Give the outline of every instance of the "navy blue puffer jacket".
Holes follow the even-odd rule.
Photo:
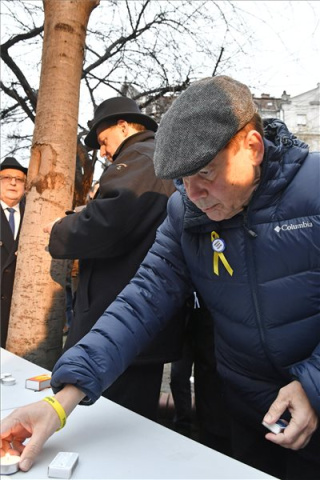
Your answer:
[[[67,383],[74,384],[86,393],[88,403],[95,401],[104,389],[110,385],[163,326],[195,288],[199,292],[213,316],[216,329],[216,352],[220,373],[231,396],[231,407],[248,416],[250,422],[261,421],[281,387],[296,379],[301,382],[314,408],[320,413],[320,155],[309,152],[307,146],[293,137],[282,122],[273,119],[267,127],[261,181],[245,213],[236,216],[229,220],[218,222],[211,221],[186,198],[182,188],[171,197],[168,206],[168,216],[157,232],[156,240],[135,277],[98,321],[92,331],[58,361],[52,377],[52,385],[56,391]],[[222,238],[226,247],[222,255],[215,254],[212,248],[212,240]]]

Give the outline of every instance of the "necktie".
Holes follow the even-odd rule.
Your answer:
[[[9,217],[9,224],[14,237],[15,229],[15,224],[14,215],[15,209],[13,208],[8,208],[6,209],[10,212]]]

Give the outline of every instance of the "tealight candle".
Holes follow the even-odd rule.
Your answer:
[[[1,383],[4,385],[13,385],[17,382],[16,381],[14,377],[10,375],[11,376],[7,376],[1,379]]]
[[[20,456],[15,455],[11,455],[7,452],[4,456],[0,457],[0,471],[1,475],[7,475],[11,474],[16,473],[19,469]]]

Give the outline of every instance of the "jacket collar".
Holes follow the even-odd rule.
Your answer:
[[[155,138],[155,133],[149,130],[139,132],[130,136],[123,141],[120,145],[116,151],[113,156],[113,162],[114,162],[121,152],[125,149],[134,144],[138,142],[143,142]]]

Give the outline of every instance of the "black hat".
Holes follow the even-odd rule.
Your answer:
[[[116,124],[117,120],[122,119],[131,122],[138,123],[144,126],[149,130],[156,131],[158,127],[157,123],[149,116],[142,114],[136,102],[128,97],[115,97],[106,100],[99,105],[95,111],[94,118],[92,122],[91,130],[85,139],[85,144],[89,147],[96,149],[100,148],[97,138],[96,130],[99,124],[105,121],[109,123],[110,121],[110,126]]]
[[[11,169],[19,170],[23,172],[25,174],[27,174],[28,170],[28,168],[24,167],[13,157],[7,157],[0,165],[0,170]]]

